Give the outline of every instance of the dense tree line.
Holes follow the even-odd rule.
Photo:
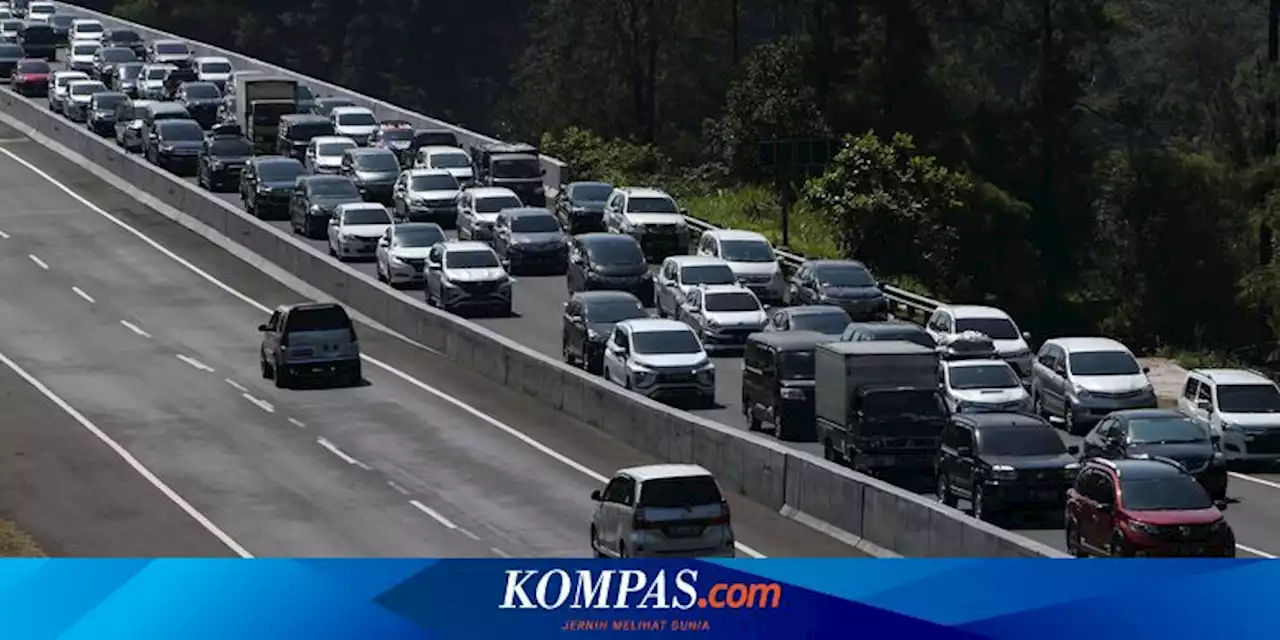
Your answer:
[[[581,171],[621,180],[655,180],[691,201],[765,182],[756,165],[756,141],[793,138],[843,138],[849,143],[828,174],[801,189],[801,223],[817,225],[833,239],[832,250],[865,259],[886,277],[910,280],[949,300],[996,301],[1040,334],[1102,330],[1140,347],[1210,348],[1264,358],[1279,326],[1280,268],[1272,262],[1267,230],[1280,222],[1280,194],[1268,104],[1278,86],[1267,58],[1267,6],[1250,0],[639,0],[231,0],[215,4],[151,0],[125,0],[111,8],[116,14],[248,53],[480,131],[544,143]],[[776,203],[764,202],[754,220],[773,228]]]

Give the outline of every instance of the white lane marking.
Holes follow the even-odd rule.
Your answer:
[[[246,387],[235,381],[229,378],[224,378],[224,382],[230,386],[237,391],[244,393],[248,391]]]
[[[397,483],[393,481],[388,480],[387,483],[391,488],[402,495],[409,495],[410,491]]]
[[[122,325],[136,334],[144,338],[152,338],[152,336],[138,326],[126,320],[119,320]]]
[[[458,529],[457,525],[430,507],[415,499],[416,500],[410,500],[410,504],[430,517],[434,519],[444,526],[450,529]]]
[[[289,423],[299,428],[305,428],[306,426],[304,423],[297,419],[292,417],[286,418]]]
[[[179,360],[189,365],[198,370],[206,372],[214,372],[213,368],[194,358],[181,354],[176,354],[175,357]]]
[[[1234,478],[1251,482],[1275,489],[1280,489],[1280,483],[1275,482],[1259,478],[1249,475],[1236,472],[1229,472],[1229,475]]]
[[[0,361],[34,387],[42,394],[110,448],[133,469],[232,551],[242,558],[250,558],[254,557],[248,551],[160,479],[124,448],[67,402],[4,354],[0,352]]]
[[[263,313],[271,313],[272,309],[249,297],[159,243],[117,217],[91,202],[44,171],[6,148],[0,147],[0,153],[25,167],[90,210],[98,214],[216,287]],[[425,383],[381,360],[362,354],[362,359],[417,388],[430,394],[483,421],[517,439],[541,453],[585,475],[601,485],[606,484],[609,479],[520,431],[482,412],[471,405]],[[740,542],[735,547],[745,555],[757,558],[767,557],[752,548]]]
[[[0,230],[0,239],[10,239],[11,236],[7,233],[2,230]]]
[[[38,266],[43,269],[47,270],[50,268],[49,265],[33,254],[29,254],[29,258]]]
[[[503,558],[511,558],[511,556],[502,550],[495,547],[491,547],[490,550],[496,555]]]
[[[1277,556],[1237,543],[1236,545],[1237,549],[1241,550],[1253,555],[1268,559],[1275,559]]]
[[[96,300],[89,295],[84,291],[78,287],[72,286],[72,291],[80,297],[91,304],[96,303]]]
[[[371,470],[371,467],[348,454],[330,441],[322,437],[316,439],[317,444],[318,444],[348,464],[353,465],[365,470]]]
[[[274,413],[275,409],[272,404],[265,400],[257,398],[247,393],[241,393],[242,397],[253,404],[257,406],[264,411],[270,413]]]
[[[467,537],[475,541],[480,541],[480,537],[476,535],[468,530],[463,528],[459,528],[458,531]]]

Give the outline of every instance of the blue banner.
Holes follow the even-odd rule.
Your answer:
[[[1092,561],[1030,560],[761,560],[616,562],[557,560],[263,560],[114,559],[110,560],[9,560],[0,562],[0,637],[16,639],[253,639],[548,638],[576,634],[643,634],[712,638],[894,638],[1016,639],[1273,637],[1274,622],[1265,618],[1279,607],[1280,564],[1263,560]]]

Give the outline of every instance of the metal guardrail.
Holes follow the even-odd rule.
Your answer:
[[[921,324],[925,323],[934,311],[946,303],[928,298],[891,285],[885,285],[883,289],[891,305],[891,311],[894,317]],[[788,277],[807,259],[803,256],[782,251],[776,251],[784,271]],[[690,230],[691,240],[695,242],[704,231],[721,228],[713,224],[687,215],[685,219]]]

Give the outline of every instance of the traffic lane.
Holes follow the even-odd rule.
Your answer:
[[[526,439],[560,464],[577,463],[589,469],[594,481],[618,468],[656,461],[606,436],[602,432],[572,419],[531,398],[499,386],[440,355],[361,324],[361,341],[366,353],[393,368],[422,393],[442,396],[468,407],[483,407],[484,420],[502,425]],[[300,295],[182,226],[153,211],[46,148],[26,141],[7,144],[9,149],[129,225],[214,278],[267,307],[296,302]],[[735,494],[729,495],[740,540],[769,556],[845,556],[861,554],[851,547]],[[588,496],[560,496],[560,500],[588,500]],[[168,264],[166,273],[184,269],[176,263]],[[16,131],[0,131],[5,137],[17,136]],[[266,314],[250,323],[255,327]]]
[[[31,534],[46,554],[56,557],[235,557],[235,553],[149,482],[97,436],[8,366],[0,366],[0,403],[4,408],[0,429],[0,508]]]

